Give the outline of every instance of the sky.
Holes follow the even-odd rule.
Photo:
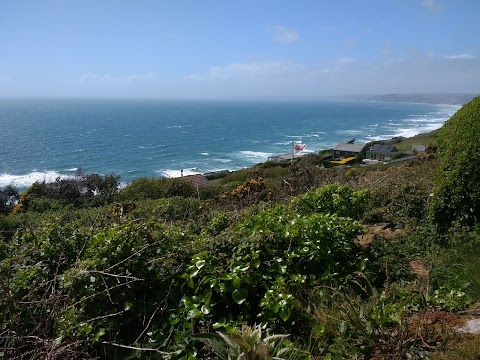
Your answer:
[[[0,4],[0,96],[199,98],[248,97],[315,97],[351,94],[425,93],[480,93],[480,0],[147,0],[2,0]]]

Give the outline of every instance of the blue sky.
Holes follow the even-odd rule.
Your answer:
[[[447,92],[480,93],[480,0],[295,0],[170,0],[3,0],[0,5],[0,96],[146,97],[185,98],[280,96],[322,96],[348,94],[365,94]]]

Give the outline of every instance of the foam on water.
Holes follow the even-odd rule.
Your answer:
[[[248,160],[250,160],[254,162],[265,161],[271,156],[276,155],[273,153],[261,152],[257,151],[253,151],[247,150],[249,151],[239,151],[237,156],[239,156]]]
[[[36,182],[47,182],[45,183],[54,182],[58,178],[64,179],[74,177],[71,175],[67,175],[61,174],[56,171],[43,171],[45,172],[38,171],[34,171],[27,174],[20,175],[6,174],[0,174],[0,187],[4,187],[11,184],[21,189],[27,188]]]
[[[155,171],[162,177],[169,178],[177,178],[182,176],[182,169],[166,169],[162,170],[159,170]],[[197,169],[198,168],[191,168],[189,169],[183,169],[183,176],[193,175],[197,174],[201,174],[200,173]]]
[[[227,163],[232,162],[232,159],[231,159],[216,158],[213,160],[221,163]]]
[[[344,130],[340,130],[336,131],[337,134],[346,135],[355,135],[360,134],[364,132],[364,130],[358,129],[354,130],[346,129]]]

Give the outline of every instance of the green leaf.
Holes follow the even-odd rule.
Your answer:
[[[196,262],[195,265],[199,270],[203,268],[206,262],[205,260],[200,260]]]
[[[203,296],[205,304],[208,308],[210,306],[210,302],[212,295],[212,290],[210,289],[206,289],[204,292]]]
[[[194,283],[192,277],[188,277],[187,284],[190,288],[194,288]]]
[[[244,303],[247,298],[248,294],[248,291],[244,288],[237,288],[239,289],[235,289],[232,293],[232,297],[235,302],[240,305]]]
[[[203,313],[196,309],[191,309],[193,310],[188,311],[187,316],[189,319],[194,318],[201,318]]]
[[[280,312],[280,316],[283,321],[287,321],[290,318],[291,314],[291,309],[288,307],[284,307]]]
[[[232,278],[232,284],[235,289],[239,288],[241,283],[241,279],[237,276],[235,274]]]
[[[224,327],[226,324],[226,320],[227,319],[223,318],[218,322],[217,322],[212,325],[213,329],[217,329],[221,327]]]
[[[95,341],[97,341],[105,334],[105,330],[102,328],[100,328],[100,329],[96,334],[94,338]]]

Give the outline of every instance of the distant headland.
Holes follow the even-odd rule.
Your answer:
[[[369,95],[349,95],[335,96],[334,98],[345,100],[367,101],[390,102],[424,103],[438,104],[461,105],[466,103],[473,99],[478,94],[454,93],[439,93],[437,94],[433,93],[427,94],[421,93],[403,94],[399,93],[399,94]]]

